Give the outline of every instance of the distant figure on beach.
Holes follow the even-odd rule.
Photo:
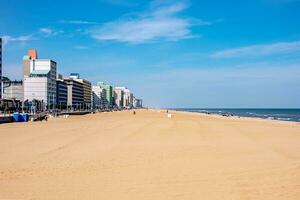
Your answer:
[[[133,115],[137,114],[136,113],[136,111],[133,111]]]
[[[166,112],[167,113],[169,113],[168,109]]]

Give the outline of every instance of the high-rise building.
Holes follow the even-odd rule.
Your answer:
[[[34,99],[38,100],[43,101],[44,106],[49,108],[54,106],[56,102],[56,62],[53,61],[48,59],[42,59],[32,60],[31,58],[30,63],[30,72],[29,76],[28,76],[24,74],[24,100],[28,100],[31,101]]]
[[[67,108],[68,93],[68,89],[67,84],[68,83],[64,82],[62,75],[58,75],[58,77],[56,81],[57,87],[57,98],[56,103],[58,108]]]
[[[83,85],[84,100],[83,102],[87,107],[91,107],[91,102],[92,104],[91,99],[92,89],[91,82],[87,81],[89,80],[81,79],[79,74],[77,73],[71,73],[70,75],[70,79],[71,78],[77,81],[82,83]]]
[[[124,107],[130,108],[133,107],[133,95],[129,89],[125,88],[124,91]]]
[[[32,50],[28,50],[27,55],[26,54],[23,58],[23,78],[25,77],[29,77],[32,70],[31,64],[32,66],[35,59],[36,60],[38,59],[37,52],[35,49],[30,49]]]
[[[23,82],[25,77],[29,77],[30,75],[30,63],[32,60],[30,56],[28,55],[24,55],[23,58]]]
[[[122,107],[128,108],[132,108],[133,106],[133,94],[128,88],[124,87],[116,87],[117,89],[122,90],[123,96],[122,94],[123,98],[123,102]]]
[[[114,97],[115,105],[120,108],[122,108],[124,104],[124,95],[123,88],[121,87],[115,87],[114,90]]]
[[[135,97],[133,97],[133,107],[136,108],[142,108],[142,99],[138,99]]]
[[[103,88],[98,87],[100,86],[92,86],[92,107],[95,109],[99,109],[105,107],[106,107],[106,90]]]
[[[38,59],[36,50],[29,50],[27,55],[23,56],[23,74],[24,100],[31,101],[35,99],[43,102],[44,108],[49,107],[53,108],[56,103],[56,86],[57,66],[56,62],[49,59]]]
[[[1,82],[2,78],[2,38],[0,38],[0,99],[3,98],[2,95],[2,88],[3,90],[2,85],[2,80]]]
[[[114,105],[113,104],[113,87],[111,85],[107,84],[104,84],[106,83],[100,81],[99,83],[98,81],[98,85],[100,88],[104,88],[106,91],[106,98],[107,102],[109,105],[110,106]]]
[[[68,107],[79,108],[81,107],[82,109],[84,106],[84,94],[83,83],[80,82],[72,78],[65,78],[64,81],[67,85],[67,92],[68,96],[67,99],[67,103]]]
[[[10,84],[10,86],[6,87],[4,91],[4,95],[3,95],[5,99],[14,99],[18,100],[23,101],[24,97],[23,85],[23,81],[11,81]]]

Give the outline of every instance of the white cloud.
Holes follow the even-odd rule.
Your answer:
[[[48,37],[52,36],[56,36],[63,33],[65,31],[60,30],[56,30],[48,28],[40,28],[39,31],[39,33],[43,34],[43,36]]]
[[[62,20],[60,21],[58,22],[60,23],[67,24],[71,24],[86,25],[95,25],[100,23],[90,21],[80,20]]]
[[[93,38],[102,41],[108,40],[115,41],[131,43],[137,44],[138,43],[144,43],[156,41],[160,40],[171,41],[176,41],[182,39],[190,38],[195,36],[191,32],[190,28],[194,25],[190,19],[178,16],[178,14],[186,9],[187,5],[183,3],[178,3],[170,5],[160,5],[150,6],[151,8],[147,11],[133,17],[124,17],[115,21],[108,22],[98,27],[91,29],[89,32]],[[199,24],[205,25],[209,23],[201,22],[203,23],[196,23]]]
[[[227,58],[251,56],[263,56],[275,54],[289,53],[296,52],[300,51],[300,41],[295,41],[293,42],[280,42],[271,44],[259,45],[255,45],[237,48],[229,49],[224,50],[213,53],[211,56],[217,58]]]
[[[80,45],[75,46],[76,49],[88,49],[88,47],[86,46]]]
[[[5,45],[10,42],[24,42],[22,43],[29,41],[33,39],[32,36],[33,35],[27,35],[19,36],[15,37],[7,35],[2,36],[1,37],[3,40],[3,45]]]
[[[48,28],[40,28],[40,32],[48,34],[50,34],[54,31]]]
[[[16,36],[6,35],[0,36],[3,40],[3,45],[6,45],[7,43],[14,42],[18,42],[25,43],[29,41],[36,40],[37,40],[42,36],[47,37],[51,36],[55,36],[63,33],[65,31],[59,30],[55,30],[48,28],[40,28],[38,31],[38,32],[30,34],[31,35],[26,35]]]

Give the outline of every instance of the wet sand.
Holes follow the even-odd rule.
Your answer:
[[[151,199],[189,199],[249,200],[300,199],[300,123],[252,119],[243,119],[174,112],[172,118],[168,118],[165,112],[138,110],[136,116],[129,111],[70,117],[66,119],[51,119],[47,122],[23,123],[4,124],[0,125],[0,200],[7,199],[81,199],[116,199],[140,200]]]

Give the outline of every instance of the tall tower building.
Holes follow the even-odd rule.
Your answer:
[[[3,98],[2,95],[2,81],[1,83],[2,75],[2,38],[0,38],[0,99]]]
[[[83,91],[84,99],[83,103],[85,107],[86,106],[91,107],[91,103],[93,103],[91,101],[92,87],[90,82],[84,79],[80,78],[80,75],[77,73],[71,73],[70,75],[70,79],[71,78],[83,84]]]
[[[30,75],[30,67],[31,57],[29,55],[25,55],[24,57],[23,55],[23,80],[24,82],[24,77],[29,77]]]
[[[107,84],[103,83],[105,82],[100,81],[99,83],[98,81],[98,85],[100,88],[104,88],[106,91],[106,98],[107,102],[109,105],[110,106],[114,105],[113,104],[113,87],[111,85]]]
[[[53,108],[56,103],[57,85],[56,81],[57,73],[57,66],[56,62],[49,59],[38,59],[36,50],[33,49],[28,51],[26,55],[23,58],[23,82],[24,96],[24,100],[30,100],[28,101],[37,100],[42,101],[44,106],[49,108]]]
[[[27,51],[27,56],[26,54],[23,58],[23,80],[25,76],[26,77],[30,77],[29,76],[32,70],[31,67],[32,69],[31,65],[33,65],[33,62],[38,59],[37,52],[35,49],[32,49]]]

